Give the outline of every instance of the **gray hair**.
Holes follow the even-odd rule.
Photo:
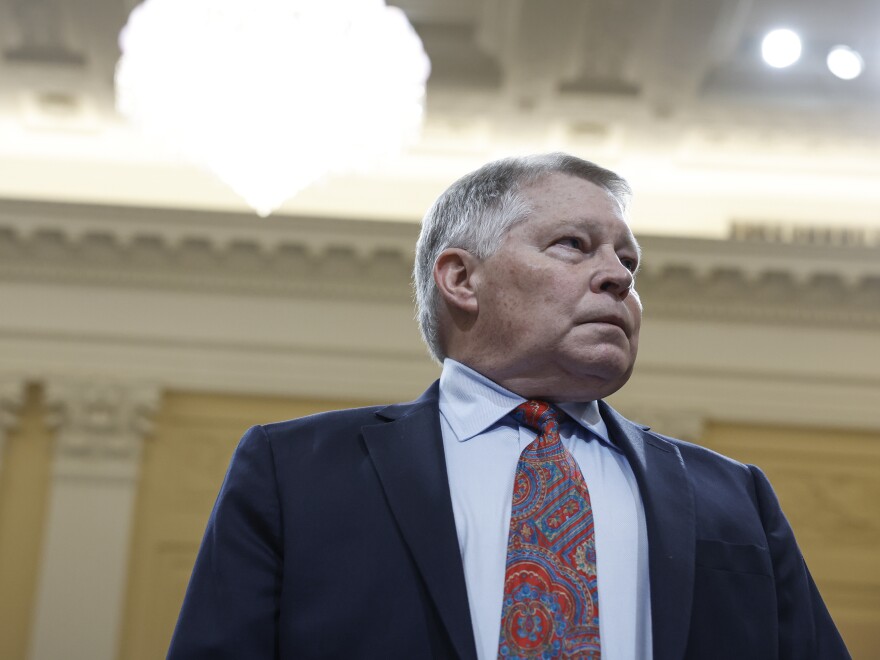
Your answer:
[[[562,173],[584,179],[608,191],[625,212],[631,196],[629,184],[617,174],[588,161],[560,152],[523,157],[506,158],[489,163],[456,181],[440,195],[425,215],[417,244],[413,277],[420,332],[433,358],[440,363],[446,356],[441,344],[438,314],[439,298],[432,270],[439,255],[448,248],[464,249],[480,259],[488,258],[498,249],[505,234],[514,226],[527,218],[531,210],[528,202],[521,193],[522,188],[554,173]]]

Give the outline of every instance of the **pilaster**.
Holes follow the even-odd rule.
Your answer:
[[[2,478],[5,452],[5,445],[8,433],[17,427],[19,411],[24,402],[24,379],[3,376],[0,380],[0,478]]]
[[[62,657],[72,660],[112,660],[116,656],[126,581],[129,539],[143,443],[151,431],[152,419],[158,407],[160,395],[158,386],[103,380],[50,380],[46,386],[47,421],[56,433],[50,499],[30,653],[31,660],[51,660]]]

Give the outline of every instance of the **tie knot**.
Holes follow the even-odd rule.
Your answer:
[[[544,434],[551,430],[556,430],[559,421],[558,417],[559,413],[556,408],[546,402],[538,400],[529,400],[516,407],[512,412],[513,417],[521,424],[530,428],[537,432]]]

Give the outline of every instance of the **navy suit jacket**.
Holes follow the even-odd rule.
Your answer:
[[[436,383],[416,401],[392,406],[337,411],[250,429],[238,445],[207,527],[168,654],[174,660],[223,659],[477,659],[445,465]],[[648,534],[654,658],[658,660],[709,660],[836,659],[849,657],[809,573],[768,481],[758,468],[744,465],[692,444],[659,435],[622,417],[606,404],[600,403],[606,425],[632,466],[644,504]]]

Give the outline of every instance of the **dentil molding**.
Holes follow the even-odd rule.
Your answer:
[[[261,220],[242,214],[97,206],[0,200],[0,281],[225,293],[311,299],[380,299],[408,303],[411,299],[410,276],[418,225],[409,223],[281,217]],[[880,245],[782,242],[777,234],[735,231],[733,240],[640,236],[645,258],[637,282],[648,315],[663,317],[880,328]]]

